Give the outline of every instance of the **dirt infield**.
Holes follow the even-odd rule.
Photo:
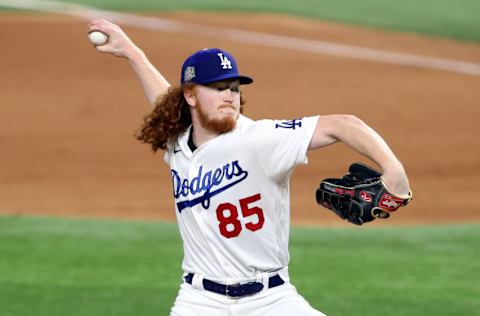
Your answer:
[[[149,108],[135,77],[126,61],[97,53],[87,41],[85,30],[87,22],[59,15],[3,14],[0,19],[1,58],[0,63],[0,214],[39,214],[174,220],[174,214],[168,170],[160,155],[152,155],[148,147],[137,144],[132,135]],[[357,115],[382,134],[403,162],[409,174],[415,198],[410,207],[400,211],[388,224],[437,223],[479,221],[480,215],[475,202],[480,179],[480,126],[477,122],[480,115],[480,77],[286,50],[192,36],[124,28],[172,83],[178,79],[181,63],[189,53],[203,47],[222,47],[236,55],[242,71],[255,79],[255,84],[245,88],[247,99],[247,115],[253,118],[289,118],[316,114],[349,113]],[[162,16],[177,20],[350,44],[416,54],[480,63],[480,45],[446,40],[269,15],[176,13]],[[292,219],[294,223],[336,225],[341,223],[335,216],[317,206],[314,200],[314,191],[320,179],[341,174],[350,162],[363,159],[342,145],[311,153],[309,166],[296,169],[292,183]]]

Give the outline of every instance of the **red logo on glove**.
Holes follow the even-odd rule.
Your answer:
[[[343,195],[349,195],[353,197],[355,193],[355,191],[354,190],[350,190],[339,188],[335,188],[335,193]]]
[[[360,194],[361,199],[368,203],[371,203],[372,201],[372,197],[369,193],[365,191],[361,191]]]
[[[395,197],[387,193],[384,193],[381,198],[379,202],[379,207],[388,211],[393,211],[397,210],[401,205],[402,207],[403,199]]]

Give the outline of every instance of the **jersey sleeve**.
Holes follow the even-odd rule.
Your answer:
[[[265,120],[257,121],[255,130],[254,141],[258,159],[260,164],[267,175],[274,180],[279,181],[289,175],[295,166],[308,163],[307,150],[318,122],[318,116],[312,117],[305,117],[301,119],[287,120]]]

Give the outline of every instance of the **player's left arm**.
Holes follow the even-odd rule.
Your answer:
[[[356,116],[348,115],[327,115],[320,116],[316,127],[308,148],[310,150],[321,148],[337,142],[342,142],[374,162],[382,168],[383,172],[383,180],[389,192],[398,196],[407,196],[410,189],[409,182],[403,166],[380,135]]]

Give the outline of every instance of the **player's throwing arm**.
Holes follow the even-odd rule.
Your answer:
[[[118,57],[126,58],[129,62],[134,70],[142,86],[148,101],[153,107],[158,97],[165,94],[170,86],[170,84],[150,62],[143,52],[131,40],[123,31],[119,26],[108,21],[100,19],[91,21],[87,27],[87,32],[89,37],[97,51],[104,53],[108,53]]]

